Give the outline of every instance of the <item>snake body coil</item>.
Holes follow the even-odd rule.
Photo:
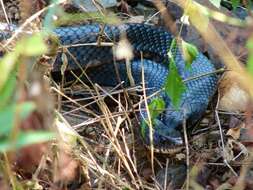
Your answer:
[[[137,54],[141,52],[148,54],[150,58],[142,60],[137,55],[131,62],[131,68],[133,77],[136,85],[142,84],[142,71],[144,71],[145,84],[147,96],[163,88],[167,75],[171,73],[168,68],[169,61],[167,55],[171,42],[173,38],[170,34],[162,28],[141,24],[128,24],[117,26],[105,26],[102,31],[100,26],[96,25],[88,25],[69,27],[64,27],[58,28],[54,31],[59,37],[60,41],[63,46],[68,46],[68,51],[72,56],[68,55],[68,69],[78,69],[80,64],[82,68],[99,65],[94,69],[86,73],[92,81],[101,85],[108,86],[115,86],[119,84],[113,62],[113,54],[112,47],[89,45],[89,43],[96,43],[103,30],[102,42],[117,42],[124,33],[133,47],[134,52]],[[214,71],[214,67],[210,62],[203,54],[199,53],[197,57],[193,62],[190,69],[186,69],[184,60],[179,50],[173,51],[174,57],[179,73],[184,80],[190,77],[195,77],[197,79],[186,82],[186,91],[182,94],[180,108],[177,110],[173,109],[170,99],[164,92],[159,93],[156,97],[158,96],[164,99],[166,103],[166,110],[155,120],[154,124],[153,143],[156,148],[160,148],[169,147],[182,144],[183,142],[179,128],[185,118],[191,124],[199,119],[206,109],[209,101],[216,89],[217,83],[217,77],[213,74],[200,77],[196,77]],[[126,65],[119,61],[117,67],[121,80],[125,81],[124,85],[129,86],[129,81],[126,70]],[[53,71],[59,71],[62,63],[60,53],[57,57],[56,61],[54,65]],[[141,120],[147,119],[147,113],[143,105],[139,115]],[[144,139],[145,143],[150,144],[148,126],[144,131]]]
[[[118,26],[106,26],[102,29],[98,24],[88,25],[66,27],[61,27],[54,30],[54,32],[59,38],[61,46],[67,46],[61,50],[68,49],[59,53],[53,66],[52,74],[54,75],[61,70],[62,62],[62,52],[66,53],[68,60],[67,70],[75,70],[80,68],[95,67],[86,73],[92,82],[105,86],[117,86],[119,82],[116,72],[116,68],[119,75],[125,86],[129,86],[129,79],[124,61],[118,61],[115,68],[114,61],[113,48],[109,46],[100,46],[96,43],[99,39],[103,42],[112,42],[116,45],[121,36],[126,36],[133,48],[135,56],[131,63],[132,76],[136,85],[142,85],[142,71],[144,74],[146,95],[148,96],[160,90],[160,92],[152,98],[158,97],[163,98],[166,104],[165,109],[154,121],[153,142],[155,148],[164,152],[172,147],[176,147],[183,144],[183,142],[180,131],[180,126],[185,118],[190,125],[197,121],[205,111],[211,98],[216,90],[217,82],[217,78],[215,74],[204,75],[207,73],[213,72],[215,69],[211,63],[203,54],[199,53],[191,65],[191,69],[187,69],[181,53],[178,49],[173,50],[173,54],[177,69],[182,79],[196,78],[186,82],[186,91],[182,94],[179,109],[175,110],[172,105],[170,98],[161,90],[167,77],[170,73],[169,66],[169,60],[167,56],[173,37],[166,31],[162,28],[141,24],[126,24]],[[149,131],[149,127],[145,127],[145,121],[148,117],[144,102],[141,106],[139,117],[142,122],[142,135],[146,144],[150,145]],[[10,37],[10,33],[3,30],[0,34],[0,39],[5,39]],[[148,58],[140,59],[140,52],[148,54]],[[15,25],[12,29],[15,30]]]

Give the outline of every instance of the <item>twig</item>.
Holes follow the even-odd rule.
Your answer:
[[[184,116],[183,123],[183,130],[185,143],[186,151],[186,162],[187,170],[186,185],[186,190],[189,190],[190,180],[190,162],[189,158],[190,158],[189,146],[187,134],[186,123],[185,114],[186,116],[186,111],[187,110],[183,109]]]
[[[127,58],[126,60],[125,58],[125,62],[127,74],[128,78],[129,78],[130,86],[133,87],[135,86],[135,82],[132,74],[131,63],[129,59]]]
[[[226,152],[224,140],[223,135],[223,133],[219,117],[218,110],[219,102],[220,98],[220,94],[218,92],[218,98],[215,110],[215,114],[219,129],[221,139],[222,149],[222,153],[223,161],[226,165],[231,171],[235,176],[239,176],[237,174],[232,167],[231,167],[226,158],[225,152]]]
[[[142,70],[141,74],[142,73],[143,92],[144,102],[147,112],[148,120],[148,122],[145,122],[148,124],[149,130],[150,149],[151,159],[151,167],[153,175],[155,173],[154,170],[154,153],[153,136],[153,128],[151,118],[150,112],[149,112],[147,99],[145,87],[145,81],[144,83],[145,79],[143,63],[143,55],[141,52],[141,58]]]
[[[147,24],[156,16],[161,13],[161,12],[166,10],[166,8],[162,8],[164,9],[158,11],[150,17],[145,21],[145,24]]]
[[[4,12],[5,18],[8,24],[10,24],[9,18],[8,18],[5,7],[3,1],[4,0],[0,0],[2,9]]]
[[[244,116],[248,116],[247,115],[246,113],[240,113],[232,112],[224,111],[219,109],[218,112],[219,114],[230,115]]]
[[[109,47],[113,47],[114,45],[114,43],[112,42],[95,42],[91,43],[82,43],[67,45],[62,45],[61,48],[67,48],[74,47],[89,46],[96,46]]]
[[[166,190],[167,189],[167,185],[168,181],[167,182],[168,175],[168,171],[169,159],[166,159],[166,164],[165,171],[165,175],[164,180],[165,178],[164,182],[164,186],[163,189]]]
[[[210,72],[207,72],[202,74],[187,78],[188,79],[183,80],[184,83],[194,80],[204,77],[215,74],[220,73],[224,73],[222,72],[229,71],[224,68],[220,68],[220,69]]]
[[[108,109],[104,106],[103,106],[104,104],[103,100],[100,100],[98,103],[98,105],[102,112],[106,115],[105,119],[105,123],[104,121],[101,121],[101,123],[103,126],[106,133],[108,137],[108,139],[112,144],[114,148],[115,151],[123,163],[126,169],[128,174],[132,180],[133,183],[137,189],[139,189],[139,185],[136,181],[135,177],[134,176],[135,171],[134,169],[134,174],[125,156],[114,132],[112,124],[109,119],[110,115],[110,113]],[[95,89],[97,91],[97,95],[99,92]]]
[[[66,98],[72,102],[73,103],[81,107],[83,105],[81,105],[74,100],[69,97],[63,93],[58,89],[54,87],[51,87],[52,90],[58,93],[62,96]],[[96,116],[96,114],[95,114],[91,111],[87,109],[83,108],[82,107],[83,110],[90,114],[94,116]]]

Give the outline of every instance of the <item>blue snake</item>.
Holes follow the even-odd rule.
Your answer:
[[[63,51],[67,56],[68,63],[67,70],[76,70],[82,68],[85,70],[90,67],[94,69],[88,69],[86,73],[88,77],[84,81],[91,81],[99,84],[103,86],[115,86],[119,85],[118,74],[125,87],[130,86],[129,78],[127,72],[125,61],[116,61],[116,68],[114,62],[115,58],[112,46],[100,46],[96,43],[99,39],[103,42],[112,42],[116,44],[124,34],[132,46],[136,56],[131,60],[131,70],[135,85],[143,85],[142,73],[144,73],[146,97],[156,93],[148,102],[157,97],[162,98],[166,104],[165,109],[153,122],[153,144],[157,152],[168,153],[173,153],[181,148],[177,149],[174,147],[182,147],[183,143],[181,132],[181,126],[184,120],[187,120],[189,126],[193,125],[196,121],[200,119],[207,107],[210,99],[216,91],[217,83],[217,75],[208,73],[215,73],[215,68],[211,62],[200,52],[191,65],[191,69],[187,69],[181,52],[178,48],[174,49],[172,53],[179,73],[183,80],[185,80],[186,90],[181,96],[181,102],[178,109],[174,108],[170,99],[163,90],[164,84],[167,77],[170,73],[169,66],[168,52],[173,39],[173,36],[163,28],[144,24],[124,24],[117,26],[105,25],[102,29],[100,24],[85,25],[62,27],[56,28],[53,32],[59,40],[61,46],[67,47],[67,51],[62,48],[58,53],[55,61],[53,65],[52,74],[60,73],[62,63],[62,57]],[[145,124],[148,119],[147,109],[143,102],[139,114],[139,118],[142,124],[141,126],[142,136],[145,144],[150,146],[150,128]],[[3,31],[0,34],[0,39],[7,38],[10,34]],[[142,60],[140,57],[140,52],[146,55]],[[190,78],[196,78],[191,80],[186,80]]]
[[[67,70],[73,70],[77,69],[81,66],[85,71],[87,67],[95,67],[95,69],[87,70],[88,79],[93,82],[105,86],[115,86],[119,84],[117,76],[116,69],[118,70],[119,76],[125,87],[130,85],[124,61],[117,61],[117,67],[115,67],[112,47],[95,45],[94,44],[100,38],[102,42],[112,42],[116,45],[121,36],[125,35],[132,46],[135,56],[131,63],[132,76],[136,85],[142,85],[142,71],[144,74],[146,91],[146,95],[149,96],[158,91],[160,92],[151,98],[160,97],[166,102],[166,109],[154,120],[153,127],[153,140],[152,142],[156,150],[167,150],[171,147],[176,147],[183,144],[183,140],[181,132],[181,126],[185,118],[189,126],[193,125],[196,121],[200,119],[207,107],[210,99],[216,91],[217,83],[217,76],[214,74],[205,75],[205,74],[214,72],[215,68],[211,62],[200,52],[191,65],[191,69],[187,69],[183,58],[181,52],[178,48],[173,51],[174,60],[179,73],[183,80],[191,78],[196,79],[185,81],[186,91],[182,94],[179,109],[174,108],[170,99],[163,90],[165,80],[170,73],[169,66],[168,52],[173,38],[173,36],[163,28],[144,24],[124,24],[117,26],[106,25],[102,28],[97,24],[89,25],[59,27],[53,31],[59,38],[61,46],[68,46],[68,65]],[[62,63],[62,52],[60,52],[57,57],[53,67],[53,73],[60,71]],[[138,115],[142,123],[146,121],[148,117],[145,105],[141,104],[141,109]],[[145,126],[142,136],[146,145],[150,145],[150,128]],[[140,59],[140,51],[148,55],[146,58]],[[148,102],[152,101],[149,98]]]

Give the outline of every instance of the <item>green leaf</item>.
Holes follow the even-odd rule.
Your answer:
[[[252,76],[253,76],[253,54],[251,54],[248,56],[247,65],[247,69]]]
[[[198,51],[197,47],[191,44],[184,41],[184,40],[181,41],[182,43],[181,42],[182,46],[182,51],[184,59],[186,63],[186,68],[189,68],[187,69],[191,68],[191,65],[192,63],[196,58],[199,52]]]
[[[165,107],[165,103],[163,99],[161,98],[157,98],[153,99],[149,104],[148,107],[150,114],[152,122],[155,118],[156,118],[164,111]]]
[[[144,139],[145,137],[145,132],[148,127],[147,122],[144,118],[141,122],[141,135]]]
[[[13,71],[17,64],[19,60],[20,55],[29,56],[36,56],[41,55],[47,51],[47,47],[43,39],[44,39],[42,33],[38,33],[31,36],[25,38],[18,42],[13,52],[10,52],[5,55],[0,61],[0,69],[1,73],[0,78],[0,91],[2,89],[9,77],[9,74]]]
[[[0,92],[5,85],[7,80],[8,80],[9,76],[9,75],[11,72],[15,67],[17,62],[18,54],[15,52],[11,52],[7,54],[0,60],[0,69],[1,73],[0,78]]]
[[[10,73],[8,80],[6,81],[3,87],[0,91],[0,110],[7,104],[8,104],[10,100],[13,96],[13,94],[16,88],[16,77],[14,73]]]
[[[240,0],[231,0],[232,5],[233,9],[234,10],[239,6]]]
[[[41,55],[47,51],[47,47],[45,43],[44,44],[44,39],[42,33],[37,33],[32,36],[25,38],[18,43],[16,48],[18,53],[27,56],[37,56]]]
[[[253,37],[251,37],[247,42],[246,46],[248,50],[249,54],[247,62],[247,69],[252,76],[253,76]]]
[[[45,142],[51,140],[55,137],[55,133],[46,131],[28,131],[26,132],[20,132],[17,136],[16,140],[14,141],[9,140],[11,139],[6,138],[2,138],[0,141],[0,152],[4,152],[17,149],[32,144]]]
[[[28,117],[31,112],[36,108],[35,104],[32,102],[26,102],[24,103],[11,105],[4,109],[0,110],[0,135],[6,135],[9,133],[10,133],[13,128],[15,121],[15,117],[17,116],[22,120]]]
[[[177,110],[180,104],[181,98],[182,93],[185,92],[186,88],[185,84],[184,84],[182,79],[178,72],[176,65],[174,61],[174,59],[170,59],[169,70],[170,72],[167,77],[165,83],[165,91],[167,95],[171,98],[172,104]]]
[[[221,0],[209,0],[215,7],[220,8],[220,6]]]
[[[151,119],[152,125],[155,126],[154,123],[155,119],[165,110],[165,103],[163,99],[161,98],[155,98],[149,103],[148,107]],[[147,128],[148,127],[147,122],[146,120],[142,120],[141,127],[141,133],[142,137],[145,137],[145,132]]]
[[[131,190],[127,187],[123,187],[122,190]]]

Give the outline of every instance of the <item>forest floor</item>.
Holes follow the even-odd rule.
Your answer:
[[[47,55],[37,60],[40,66],[31,72],[29,66],[18,66],[18,77],[19,81],[14,94],[19,97],[18,102],[33,101],[36,105],[36,109],[25,119],[18,123],[18,130],[51,130],[57,135],[51,141],[33,144],[25,147],[5,152],[1,156],[1,166],[0,189],[73,189],[190,189],[253,189],[253,182],[252,157],[251,149],[253,137],[252,124],[252,108],[249,94],[238,81],[241,75],[233,71],[229,70],[219,75],[220,79],[219,86],[216,93],[201,120],[185,132],[187,136],[187,142],[184,149],[179,153],[172,155],[151,152],[144,145],[139,133],[139,122],[136,116],[139,108],[140,96],[135,97],[139,87],[123,89],[97,86],[93,88],[87,86],[77,80],[67,86],[63,79],[58,85],[50,75]],[[114,13],[121,22],[142,23],[165,27],[170,32],[197,46],[198,50],[208,56],[218,69],[224,66],[224,59],[208,41],[193,26],[182,23],[183,10],[174,3],[158,1],[153,2],[148,0],[136,1],[122,1],[118,2],[113,1],[101,1],[107,12],[101,8],[99,15]],[[6,14],[11,21],[34,31],[40,28],[41,20],[51,11],[47,6],[47,1],[39,0],[32,0],[21,1],[16,7],[15,1],[4,1],[5,11],[1,11],[0,18],[2,22],[7,23]],[[210,17],[210,22],[219,37],[218,42],[226,47],[234,59],[246,65],[248,58],[248,50],[245,45],[252,35],[252,23],[244,27],[232,26],[226,18],[223,23]],[[207,0],[199,0],[200,4],[225,14],[229,18],[238,18],[247,19],[251,17],[243,7],[233,11],[223,6],[219,9],[215,7]],[[86,11],[93,11],[98,8],[91,1],[85,9],[66,3],[60,4],[58,8],[70,14],[82,13]],[[74,25],[92,22],[96,15],[91,14],[93,18],[85,21],[80,19],[64,21],[64,25]],[[4,41],[2,46],[9,50],[15,48],[19,38],[14,38],[7,48],[4,44],[9,42]],[[22,56],[18,60],[28,64],[36,60]]]

